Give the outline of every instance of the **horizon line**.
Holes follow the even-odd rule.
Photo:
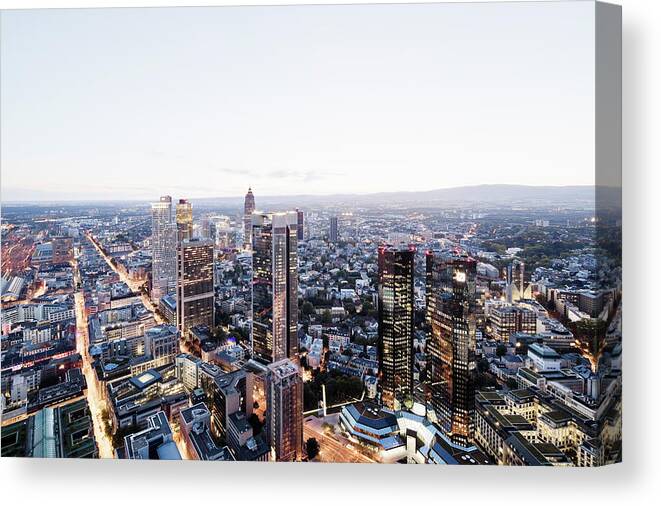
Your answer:
[[[459,186],[435,188],[428,190],[399,190],[357,193],[300,194],[264,195],[260,197],[265,199],[272,198],[319,197],[356,196],[369,196],[387,194],[401,194],[428,193],[436,191],[491,187],[514,187],[535,189],[546,188],[558,189],[563,188],[612,188],[616,189],[621,187],[617,186],[581,184],[557,185],[532,185],[508,183],[485,183],[487,184],[463,185]],[[96,198],[88,199],[80,198],[64,199],[8,200],[0,199],[0,205],[9,204],[45,204],[49,203],[58,204],[67,204],[95,202],[114,203],[149,203],[156,200],[161,196],[165,196],[169,194],[156,192],[154,199],[130,198],[100,199]],[[190,201],[201,200],[226,199],[238,199],[245,198],[245,193],[234,196],[178,197],[176,198],[185,198]]]

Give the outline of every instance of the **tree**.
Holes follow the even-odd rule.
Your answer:
[[[326,324],[330,324],[332,321],[332,315],[330,310],[328,309],[327,309],[323,311],[322,322]]]
[[[112,435],[111,440],[113,448],[118,448],[124,446],[124,439],[125,437],[138,431],[138,428],[133,426],[122,428],[118,428]]]
[[[319,453],[320,449],[320,446],[316,438],[311,437],[306,442],[306,452],[309,460],[313,460]]]
[[[508,378],[506,383],[509,389],[513,390],[517,388],[518,386],[517,381],[513,378]]]
[[[496,355],[499,359],[503,359],[501,358],[506,355],[507,351],[507,349],[505,345],[501,344],[499,344],[496,349]]]
[[[302,305],[301,310],[302,314],[306,316],[309,316],[315,314],[315,310],[314,306],[311,302],[307,301],[305,301]]]

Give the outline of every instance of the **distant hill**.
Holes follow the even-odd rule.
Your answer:
[[[550,204],[567,205],[593,205],[595,201],[595,187],[590,185],[580,186],[535,186],[500,184],[466,186],[420,191],[342,194],[324,195],[298,195],[280,196],[255,194],[258,209],[306,207],[316,205],[349,205],[364,206],[391,205],[417,205],[421,207],[464,204],[487,206],[495,205],[522,206],[545,206]],[[112,205],[149,204],[147,200],[109,200],[99,201],[49,200],[32,201],[26,200],[3,201],[3,205],[9,206],[31,204],[39,206],[85,204]],[[229,209],[234,208],[242,208],[244,195],[229,197],[191,198],[193,204],[201,208],[216,207]],[[599,202],[619,201],[621,194],[619,188],[599,187],[597,191]],[[155,188],[154,201],[159,197],[158,189]],[[178,198],[186,194],[172,196]]]
[[[366,194],[304,195],[282,196],[263,196],[258,193],[255,194],[258,208],[289,205],[302,207],[312,204],[354,204],[358,205],[403,204],[437,205],[448,204],[506,204],[545,205],[551,203],[592,203],[595,199],[595,186],[535,186],[496,184],[488,185],[465,186],[424,191],[396,192],[386,192]],[[191,199],[194,204],[209,206],[213,205],[230,207],[243,205],[243,197],[219,198]]]

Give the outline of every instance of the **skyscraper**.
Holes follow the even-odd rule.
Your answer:
[[[338,241],[339,234],[338,227],[338,217],[336,216],[332,216],[331,218],[330,216],[330,221],[329,240],[334,243]]]
[[[187,199],[180,199],[176,206],[177,241],[179,242],[193,238],[193,218],[192,205]]]
[[[268,365],[267,388],[267,424],[268,435],[271,451],[277,461],[300,461],[303,453],[303,384],[298,365],[291,360],[285,359]]]
[[[197,325],[205,325],[212,329],[214,324],[214,255],[213,242],[209,240],[192,239],[182,241],[177,251],[177,325],[182,337],[186,339],[191,328]]]
[[[476,282],[476,261],[468,256],[451,253],[436,253],[429,251],[426,257],[429,314],[432,328],[430,346],[431,403],[440,426],[455,443],[466,446],[470,444],[474,435],[475,393],[474,390],[477,307]]]
[[[296,210],[297,214],[297,237],[298,241],[302,241],[304,238],[304,213],[302,210],[298,209]]]
[[[297,334],[298,312],[297,220],[296,212],[286,212],[273,214],[253,214],[252,227],[253,254],[252,283],[252,338],[254,358],[266,363],[276,362],[285,358],[297,359],[298,349],[298,338]]]
[[[151,203],[152,227],[152,299],[157,301],[163,296],[174,291],[176,284],[176,230],[172,212],[172,200],[170,196],[162,196],[159,202]]]
[[[379,284],[378,289],[379,343],[379,391],[381,402],[390,409],[400,409],[405,402],[412,400],[413,384],[413,334],[414,312],[414,265],[415,249],[411,247],[401,248],[389,246],[381,246],[378,251]]]
[[[255,210],[255,198],[250,187],[244,199],[244,249],[250,249],[252,245],[252,215]]]

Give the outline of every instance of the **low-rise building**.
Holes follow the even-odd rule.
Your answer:
[[[187,453],[187,457],[194,460],[227,461],[235,460],[227,447],[218,447],[211,436],[210,429],[210,422],[211,414],[205,403],[198,403],[179,412],[179,425],[184,441]]]
[[[124,439],[124,449],[126,458],[131,459],[181,460],[181,455],[174,441],[172,432],[166,416],[162,410],[148,417],[147,422],[147,427],[141,431],[128,435]]]

